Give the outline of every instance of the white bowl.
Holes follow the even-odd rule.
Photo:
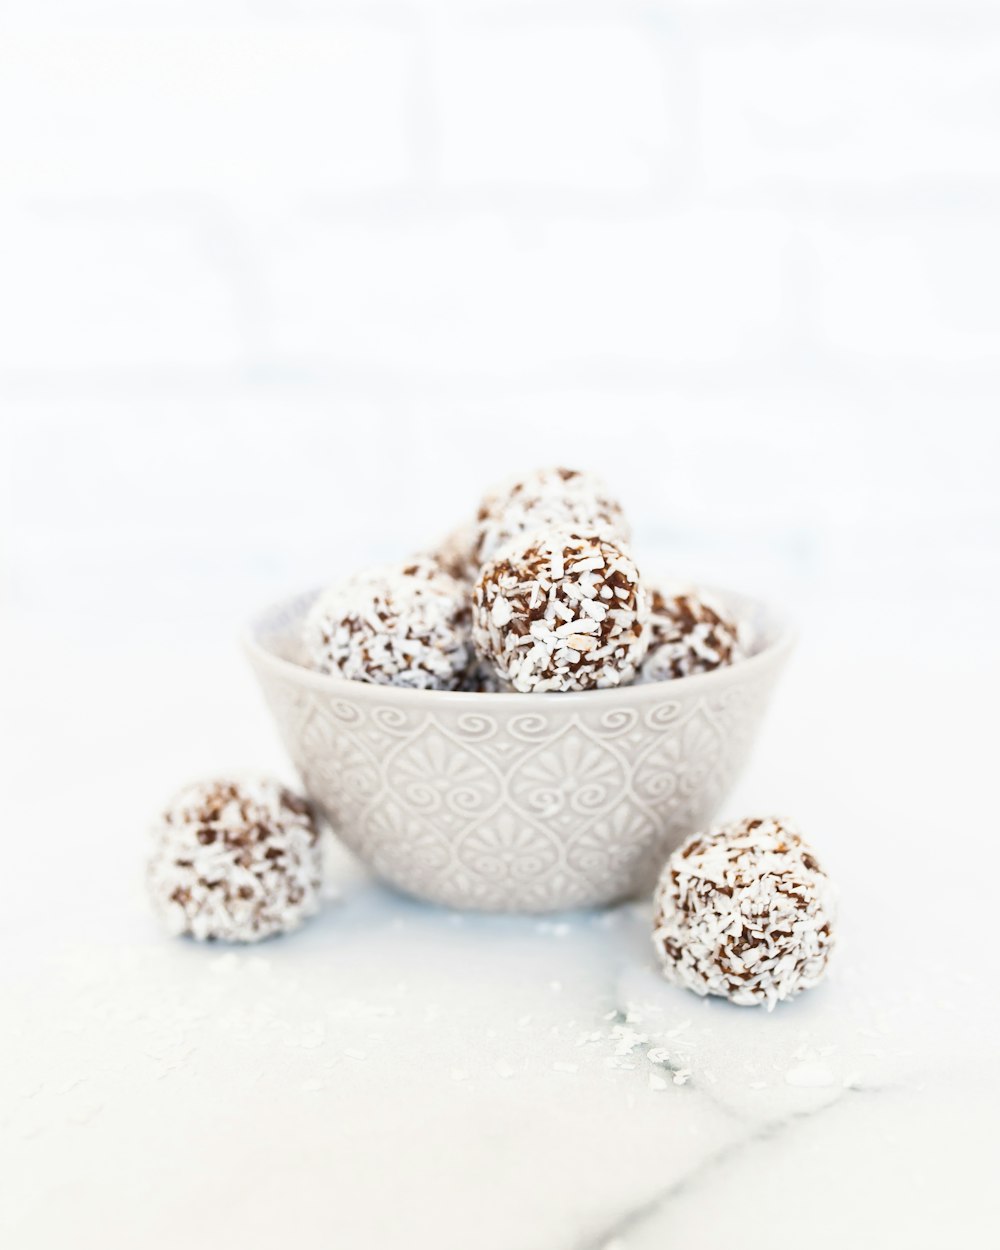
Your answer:
[[[708,823],[726,798],[745,763],[791,643],[791,632],[778,615],[748,597],[714,591],[715,597],[751,625],[757,648],[748,660],[706,674],[646,685],[568,694],[488,694],[415,690],[349,681],[311,671],[299,661],[301,624],[316,591],[264,611],[251,626],[245,645],[280,733],[310,797],[328,817],[336,833],[379,877],[406,893],[455,908],[539,912],[612,903],[650,889],[668,853],[690,833]]]

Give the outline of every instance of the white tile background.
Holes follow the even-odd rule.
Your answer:
[[[4,437],[4,598],[39,628],[51,617],[53,584],[69,585],[81,624],[98,627],[125,603],[137,626],[228,630],[253,601],[445,527],[499,471],[553,459],[604,467],[630,505],[644,542],[686,569],[789,593],[801,610],[851,599],[918,601],[972,629],[998,563],[997,410],[1000,388],[1000,16],[990,4],[450,3],[251,3],[22,0],[0,6],[0,392]]]
[[[997,406],[1000,395],[1000,12],[985,3],[655,3],[404,0],[345,3],[202,0],[11,0],[0,6],[0,392],[4,437],[4,597],[38,626],[51,614],[53,582],[70,583],[79,616],[99,628],[119,587],[140,628],[182,620],[227,630],[251,602],[447,525],[497,472],[554,458],[605,468],[630,505],[645,544],[708,576],[776,588],[829,614],[845,597],[920,603],[976,632],[998,567]]]

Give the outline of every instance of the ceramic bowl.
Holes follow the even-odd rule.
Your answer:
[[[715,597],[752,625],[756,653],[738,664],[706,674],[640,686],[567,694],[492,694],[422,691],[349,681],[311,671],[300,662],[299,635],[314,592],[265,610],[251,625],[245,644],[278,730],[308,792],[340,837],[378,877],[410,895],[455,908],[539,912],[608,904],[650,890],[667,854],[692,831],[705,825],[725,801],[747,758],[792,640],[787,626],[776,613],[748,597],[714,591]]]

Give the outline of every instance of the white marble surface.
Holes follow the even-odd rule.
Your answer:
[[[807,632],[731,812],[783,808],[809,828],[842,888],[841,947],[826,986],[770,1014],[699,1000],[660,981],[650,957],[648,903],[542,920],[450,914],[407,901],[373,884],[331,845],[329,906],[308,931],[252,949],[202,947],[161,937],[147,912],[141,886],[142,822],[164,788],[211,760],[282,764],[241,657],[224,647],[128,651],[95,642],[59,655],[38,625],[15,635],[3,752],[15,784],[5,805],[5,899],[0,921],[0,1231],[9,1247],[314,1246],[540,1248],[811,1245],[820,1247],[986,1245],[994,1226],[997,1017],[993,945],[997,827],[984,797],[993,744],[977,727],[985,674],[901,659],[888,668],[871,659],[846,673]]]

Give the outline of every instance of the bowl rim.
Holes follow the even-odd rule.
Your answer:
[[[761,650],[734,665],[726,665],[704,673],[639,684],[631,684],[584,691],[556,692],[495,692],[431,690],[358,681],[319,672],[274,653],[258,641],[257,630],[265,619],[320,590],[302,592],[277,600],[255,614],[241,632],[242,647],[252,663],[270,669],[276,676],[328,693],[377,702],[399,698],[404,703],[415,704],[430,701],[434,707],[477,705],[485,699],[486,706],[524,709],[540,704],[551,710],[553,693],[570,700],[578,707],[598,702],[608,705],[616,701],[653,702],[674,691],[679,695],[722,687],[736,678],[762,673],[788,656],[797,641],[797,631],[787,612],[765,600],[737,591],[699,583],[698,588],[725,601],[739,600],[761,612],[772,628],[772,640]]]

